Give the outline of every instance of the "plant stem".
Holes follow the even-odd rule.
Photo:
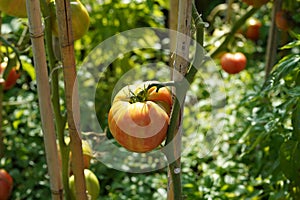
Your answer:
[[[76,197],[81,200],[87,200],[86,188],[83,167],[83,157],[81,136],[80,129],[80,115],[78,97],[78,88],[76,80],[76,68],[74,50],[73,36],[72,29],[71,17],[70,0],[55,0],[56,4],[56,12],[58,24],[60,46],[63,66],[63,71],[65,87],[65,92],[67,112],[67,118],[69,130],[70,140],[70,149],[72,153],[72,168],[75,179],[75,183]]]
[[[58,200],[63,198],[61,181],[60,170],[56,170],[59,165],[58,156],[55,133],[55,127],[53,117],[53,113],[51,105],[50,96],[50,88],[49,83],[45,84],[45,80],[49,80],[48,77],[45,48],[44,44],[43,29],[41,18],[40,1],[38,0],[26,0],[26,4],[28,17],[29,21],[29,28],[31,36],[32,48],[36,74],[37,85],[39,101],[39,106],[41,115],[42,127],[43,132],[47,163],[49,171],[51,189],[52,195],[52,199],[56,199]]]
[[[224,41],[222,42],[220,46],[219,46],[214,49],[209,53],[212,58],[216,56],[221,52],[226,50],[227,46],[231,41],[233,38],[235,34],[239,29],[241,27],[245,24],[246,20],[254,14],[259,8],[251,8],[250,10],[237,21],[235,23],[232,27],[230,31],[226,36]]]
[[[64,131],[66,123],[66,117],[62,115],[61,110],[60,98],[59,91],[59,83],[58,74],[59,74],[57,69],[55,69],[56,65],[56,61],[52,44],[52,40],[51,19],[50,10],[47,4],[46,0],[41,0],[42,8],[45,26],[45,39],[47,55],[50,70],[51,80],[51,100],[55,118],[55,123],[58,140],[60,152],[61,161],[62,165],[62,178],[64,189],[65,198],[70,200],[69,177],[69,146],[65,144],[64,137]]]

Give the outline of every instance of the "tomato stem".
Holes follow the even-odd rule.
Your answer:
[[[245,24],[246,20],[252,16],[259,8],[255,8],[253,7],[244,15],[237,21],[235,23],[232,27],[229,33],[225,39],[221,44],[221,45],[215,48],[210,54],[211,57],[215,57],[216,56],[221,52],[225,50],[226,50],[227,46],[231,41],[233,37],[240,27],[241,27]]]

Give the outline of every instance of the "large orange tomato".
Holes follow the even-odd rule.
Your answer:
[[[221,58],[221,66],[223,69],[225,71],[230,74],[234,74],[238,73],[243,70],[246,66],[247,61],[246,57],[243,53],[239,52],[235,53],[225,53]]]
[[[13,180],[9,173],[5,170],[4,169],[0,169],[0,200],[8,200],[11,194],[13,187]]]
[[[148,82],[138,85],[132,85],[124,87],[118,92],[113,101],[112,106],[109,112],[108,121],[109,128],[112,134],[118,143],[127,149],[134,152],[147,152],[152,150],[159,146],[166,136],[169,122],[169,116],[172,104],[172,95],[168,88],[163,87],[157,90],[156,85],[148,89],[148,85],[154,82]]]
[[[4,90],[6,90],[10,89],[15,85],[17,80],[20,76],[20,75],[16,70],[16,68],[12,68],[9,72],[6,78],[5,77],[4,86]],[[3,76],[4,70],[5,72],[6,64],[5,63],[1,63],[0,66],[0,75]]]

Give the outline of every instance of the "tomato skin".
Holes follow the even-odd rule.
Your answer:
[[[248,20],[246,33],[246,37],[254,41],[257,41],[259,39],[260,33],[260,29],[262,25],[260,21],[258,19],[252,18]]]
[[[158,103],[163,103],[166,107],[170,107],[169,103],[171,103],[171,93],[167,90],[160,88],[157,95],[156,88],[147,91],[147,101],[130,103],[131,90],[136,94],[146,87],[144,86],[136,86],[133,85],[122,88],[115,97],[108,116],[108,122],[109,128],[116,141],[125,148],[130,151],[142,153],[151,151],[161,144],[164,139],[165,139],[168,127],[169,120],[169,116],[164,106]]]
[[[260,7],[270,1],[268,0],[243,0],[243,2],[245,2],[247,4],[257,8]]]
[[[6,79],[5,80],[3,89],[5,90],[9,90],[10,89],[15,85],[17,80],[20,76],[21,75],[17,72],[15,67],[11,69]],[[1,65],[0,63],[0,74],[4,73],[4,71],[6,67],[6,65],[2,63]]]
[[[221,66],[223,70],[230,74],[236,74],[243,70],[246,66],[247,60],[244,54],[240,52],[236,52],[238,53],[225,53],[221,58]]]
[[[0,200],[8,200],[11,194],[13,187],[13,180],[9,173],[5,170],[4,169],[0,169]]]

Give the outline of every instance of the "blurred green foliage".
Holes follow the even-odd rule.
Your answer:
[[[278,52],[278,62],[266,82],[264,78],[264,64],[272,2],[261,8],[255,15],[263,24],[259,41],[255,42],[248,40],[241,34],[237,34],[234,41],[228,46],[228,50],[244,52],[248,59],[247,68],[239,74],[231,76],[218,69],[217,73],[223,77],[226,107],[212,108],[211,92],[205,83],[208,73],[198,74],[187,96],[183,129],[182,178],[184,199],[297,199],[299,190],[299,133],[299,70],[299,38],[292,38],[286,33],[280,32],[281,44],[294,41]],[[0,168],[5,168],[14,177],[14,187],[12,199],[38,199],[50,197],[49,181],[46,164],[36,90],[36,84],[32,63],[32,54],[29,48],[30,42],[25,19],[18,19],[3,15],[2,36],[20,51],[24,71],[15,88],[4,93],[2,130],[4,134],[5,156],[0,161]],[[75,42],[75,50],[78,67],[85,63],[85,59],[97,45],[114,35],[127,30],[140,27],[167,27],[169,1],[157,0],[116,1],[108,0],[83,0],[89,11],[91,19],[91,26],[88,33],[80,40]],[[141,174],[128,173],[115,170],[94,159],[90,168],[99,177],[101,188],[101,199],[166,199],[167,189],[167,169]],[[151,79],[156,78],[156,74],[142,67],[148,64],[160,62],[162,66],[168,65],[168,52],[162,52],[152,49],[141,49],[126,53],[110,64],[104,73],[90,75],[101,79],[99,83],[91,83],[97,85],[96,104],[97,117],[103,129],[107,128],[107,114],[110,107],[111,96],[116,83],[126,72],[135,69],[137,73],[145,74]],[[224,21],[224,13],[219,14],[211,21],[206,33],[206,45],[207,51],[223,39],[225,32],[247,8],[243,2],[236,1],[239,7],[232,10],[232,19],[228,22]],[[157,36],[147,42],[153,43],[163,43],[162,38]],[[215,122],[223,123],[219,130],[213,132],[212,128]],[[225,31],[220,37],[213,34],[217,29]],[[215,59],[218,68],[219,60]],[[134,75],[129,80],[134,80]],[[212,115],[212,110],[217,112]]]

